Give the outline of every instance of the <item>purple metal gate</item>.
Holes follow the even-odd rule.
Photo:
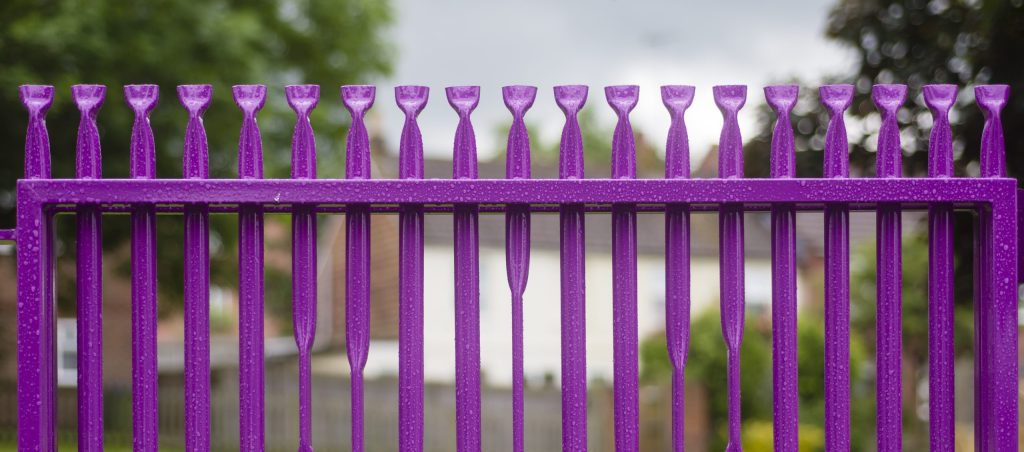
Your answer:
[[[639,451],[636,213],[664,211],[666,234],[666,327],[673,377],[673,444],[683,451],[683,375],[688,347],[690,212],[718,212],[720,228],[722,332],[728,352],[729,451],[740,451],[740,350],[744,320],[743,212],[772,212],[774,412],[775,450],[797,451],[797,392],[795,222],[797,210],[825,211],[826,447],[830,451],[850,449],[849,308],[849,211],[876,210],[878,239],[877,393],[878,451],[901,451],[901,210],[928,209],[930,227],[929,350],[931,450],[952,451],[954,432],[953,335],[953,210],[977,212],[975,303],[976,450],[1016,452],[1018,437],[1017,291],[1018,283],[1017,180],[1007,178],[1000,112],[1010,94],[1007,86],[976,86],[975,97],[986,118],[981,148],[981,178],[954,178],[952,142],[948,114],[958,94],[955,85],[925,85],[922,95],[933,114],[928,178],[901,178],[901,150],[897,114],[908,93],[904,85],[876,85],[871,96],[882,114],[876,178],[850,178],[844,113],[855,94],[852,85],[823,86],[819,95],[831,118],[826,137],[824,178],[795,179],[794,141],[789,115],[797,99],[797,86],[767,86],[764,95],[777,116],[771,147],[771,179],[744,179],[742,141],[736,116],[746,101],[746,86],[716,86],[712,92],[724,118],[719,150],[719,179],[690,179],[688,139],[683,116],[695,96],[693,86],[663,86],[660,93],[671,116],[664,179],[636,179],[635,143],[628,115],[639,99],[638,86],[606,87],[605,96],[619,118],[613,138],[612,179],[584,179],[583,141],[576,115],[587,101],[587,86],[555,86],[553,96],[567,118],[562,132],[559,180],[530,179],[529,137],[523,118],[537,95],[534,87],[514,86],[502,89],[513,120],[508,139],[506,180],[478,180],[475,137],[470,117],[479,100],[479,87],[450,87],[445,94],[460,120],[455,134],[453,180],[423,179],[422,141],[416,118],[428,100],[426,86],[395,87],[396,102],[405,114],[398,180],[370,180],[369,140],[363,118],[376,97],[373,86],[343,86],[340,97],[353,118],[346,145],[346,179],[316,180],[316,149],[309,115],[319,100],[318,85],[287,86],[287,101],[296,114],[290,180],[263,180],[261,139],[256,117],[267,96],[264,85],[235,86],[232,94],[244,117],[239,144],[239,180],[208,180],[208,152],[202,116],[213,95],[210,85],[179,86],[179,100],[188,112],[183,180],[156,179],[154,141],[148,118],[159,94],[156,85],[126,85],[123,96],[135,113],[131,146],[131,179],[101,179],[97,115],[105,96],[105,86],[77,85],[71,92],[81,114],[77,146],[77,179],[51,180],[45,115],[55,96],[51,86],[25,85],[20,93],[29,113],[24,177],[17,185],[17,230],[0,230],[0,240],[15,240],[18,248],[18,450],[56,450],[53,215],[68,211],[78,217],[78,336],[79,445],[82,450],[103,451],[103,404],[100,228],[104,211],[131,213],[134,449],[142,452],[158,450],[156,346],[156,213],[169,212],[185,215],[185,349],[186,449],[197,452],[210,449],[209,276],[209,213],[239,214],[240,360],[240,445],[245,451],[264,449],[263,294],[263,212],[291,212],[293,224],[293,308],[295,339],[299,349],[300,451],[312,451],[310,356],[316,326],[316,216],[320,213],[346,213],[346,342],[352,377],[352,450],[363,451],[362,370],[369,352],[370,216],[397,211],[400,225],[400,307],[399,444],[402,451],[423,450],[423,214],[450,213],[454,217],[457,440],[459,452],[481,449],[478,214],[494,212],[506,214],[507,264],[513,316],[513,450],[523,450],[522,302],[529,270],[530,212],[559,212],[561,219],[563,450],[586,451],[584,220],[585,212],[610,212],[613,229],[614,402],[616,451]]]

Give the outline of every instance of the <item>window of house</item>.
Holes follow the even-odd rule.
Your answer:
[[[73,318],[63,318],[57,320],[57,378],[59,386],[73,387],[77,385],[77,321]]]

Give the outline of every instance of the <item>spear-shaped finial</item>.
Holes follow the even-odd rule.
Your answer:
[[[352,123],[349,129],[346,144],[346,178],[368,179],[371,177],[370,154],[370,146],[368,132],[365,125],[365,114],[373,105],[375,98],[375,87],[370,85],[347,85],[341,87],[341,96],[346,109],[351,113]]]
[[[824,177],[849,177],[849,148],[846,128],[844,118],[844,112],[851,105],[854,92],[854,85],[844,84],[837,85],[827,85],[820,87],[819,94],[822,103],[826,106],[829,116],[829,122],[825,136]]]
[[[949,111],[956,102],[957,94],[957,85],[946,84],[948,85],[925,85],[922,90],[925,103],[931,111],[933,119],[933,123],[930,135],[928,155],[928,171],[929,177],[953,176],[953,158],[952,133],[949,121]]]
[[[189,114],[189,118],[184,142],[183,161],[183,177],[188,178],[209,178],[208,147],[207,138],[202,116],[212,101],[213,89],[211,85],[180,85],[177,89],[179,100]]]
[[[1008,101],[1010,89],[1008,85],[980,85],[975,88],[975,95],[976,101],[985,118],[985,123],[982,135],[980,159],[981,177],[1006,177],[1006,169],[1005,144],[1000,114]]]
[[[135,117],[132,128],[130,151],[130,175],[134,178],[154,178],[156,174],[156,166],[155,143],[153,132],[150,122],[149,116],[159,100],[159,86],[151,84],[141,85],[124,85],[125,102],[132,108]]]
[[[723,116],[723,126],[719,142],[719,178],[742,178],[744,173],[743,151],[742,140],[738,122],[738,112],[745,105],[747,87],[744,85],[713,86],[713,94],[715,101]]]
[[[604,89],[608,103],[615,111],[618,118],[613,137],[611,161],[613,178],[636,178],[636,149],[632,126],[629,120],[629,114],[638,102],[639,92],[639,87],[635,85],[624,85],[620,86],[609,86]]]
[[[692,103],[696,87],[685,85],[667,85],[661,87],[662,99],[671,116],[671,123],[667,137],[665,163],[666,169],[665,178],[690,178],[689,148],[688,135],[685,120],[685,113]]]
[[[320,85],[290,85],[285,88],[286,100],[296,115],[296,123],[293,130],[292,143],[292,162],[291,177],[297,179],[313,179],[317,178],[316,165],[316,144],[315,137],[310,120],[310,115],[317,105],[320,95]]]
[[[798,85],[778,85],[764,87],[765,96],[769,105],[777,115],[776,123],[772,134],[770,174],[772,178],[790,178],[796,176],[795,148],[793,132],[790,115],[798,99],[799,89]]]
[[[876,177],[900,177],[902,172],[901,158],[902,157],[898,119],[898,111],[905,101],[907,94],[907,86],[896,84],[881,84],[873,86],[872,98],[882,115],[882,123],[878,137],[876,172]]]
[[[399,145],[399,178],[422,178],[424,172],[422,135],[416,119],[425,106],[429,97],[429,88],[425,86],[413,86],[408,85],[395,87],[396,103],[406,116]]]
[[[96,121],[98,111],[102,107],[106,92],[106,87],[102,85],[73,85],[72,90],[72,97],[81,114],[76,147],[76,177],[81,178],[101,178],[101,151],[99,133]]]
[[[554,87],[554,94],[556,102],[565,115],[566,121],[562,132],[560,146],[560,178],[584,178],[585,169],[583,143],[578,118],[578,114],[586,102],[588,93],[588,87],[584,85],[566,85]]]
[[[38,178],[47,179],[51,176],[50,163],[50,148],[48,134],[46,127],[45,117],[54,99],[54,88],[50,85],[21,85],[18,90],[22,102],[28,111],[29,117],[26,135],[24,173],[26,179],[33,179]]]
[[[238,172],[240,178],[263,178],[263,160],[261,136],[256,117],[259,111],[263,108],[266,97],[266,85],[235,85],[232,90],[234,100],[236,104],[243,112],[243,121],[239,141]]]
[[[479,104],[480,86],[456,86],[446,88],[446,93],[449,103],[459,116],[459,121],[456,131],[453,158],[453,178],[465,178],[476,179],[478,172],[477,167],[476,144],[475,135],[470,118],[471,113]]]

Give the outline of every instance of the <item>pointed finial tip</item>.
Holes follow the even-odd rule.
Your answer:
[[[553,88],[556,104],[567,114],[572,114],[579,111],[585,105],[587,98],[589,88],[585,85],[560,85]]]
[[[234,85],[232,88],[232,94],[237,106],[244,111],[249,112],[254,112],[263,108],[265,102],[267,90],[265,85],[259,84],[251,84],[249,85]]]
[[[926,105],[934,112],[939,113],[943,113],[948,111],[956,101],[958,86],[950,84],[931,84],[922,86],[922,94]]]
[[[819,88],[819,94],[822,103],[830,109],[833,114],[841,112],[847,109],[852,103],[855,90],[853,84],[835,84],[831,85],[824,85]]]
[[[875,84],[872,89],[872,98],[875,104],[880,108],[885,110],[894,111],[898,109],[905,101],[907,96],[907,85],[901,84]]]
[[[158,85],[152,84],[130,84],[124,86],[123,90],[126,103],[138,114],[142,114],[150,112],[157,104],[159,97],[159,89]]]
[[[301,85],[289,85],[285,87],[285,91],[286,99],[290,107],[298,114],[305,114],[314,109],[318,104],[320,93],[320,86],[313,84],[303,84]]]
[[[502,87],[502,93],[504,102],[507,108],[515,114],[519,114],[529,109],[533,104],[536,96],[537,88],[533,86],[516,85]]]
[[[690,85],[664,85],[660,87],[664,105],[671,111],[684,111],[691,106],[695,92],[695,87]]]
[[[180,103],[191,113],[200,113],[206,110],[212,101],[213,89],[212,85],[206,84],[198,84],[196,85],[178,85],[177,90]]]
[[[54,98],[55,91],[53,85],[21,85],[19,88],[19,93],[22,103],[27,107],[34,110],[46,110],[51,106]]]
[[[452,86],[446,88],[446,95],[450,105],[457,111],[464,114],[471,112],[477,107],[479,101],[480,91],[480,86]]]
[[[1008,85],[999,84],[1001,85],[980,85],[975,87],[975,96],[977,104],[984,110],[989,111],[997,111],[1002,109],[1008,101],[1010,90]]]
[[[745,105],[747,90],[747,85],[718,85],[713,87],[713,96],[718,107],[723,111],[737,111]]]
[[[786,85],[773,85],[764,87],[764,92],[766,100],[770,107],[779,114],[788,114],[793,108],[798,100],[799,90],[799,86],[794,84],[788,84]]]
[[[375,97],[375,86],[371,85],[345,85],[340,87],[340,91],[343,103],[350,112],[359,112],[364,111],[372,107]]]
[[[420,113],[425,107],[429,98],[429,87],[417,85],[404,85],[395,87],[395,95],[396,103],[400,108],[404,112],[408,115],[415,115]]]
[[[608,103],[620,114],[627,113],[633,109],[638,102],[639,94],[639,86],[635,85],[616,85],[605,87],[605,92]]]

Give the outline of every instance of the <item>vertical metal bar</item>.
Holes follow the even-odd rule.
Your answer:
[[[616,451],[622,452],[639,451],[639,378],[637,300],[637,249],[636,208],[635,204],[614,204],[612,208],[613,290],[613,357],[615,373],[613,383]],[[636,152],[633,132],[628,115],[638,102],[639,86],[610,86],[605,88],[606,99],[618,117],[612,143],[612,178],[631,179],[636,177]]]
[[[155,387],[157,380],[157,334],[156,207],[150,203],[132,206],[131,223],[132,306],[133,394],[145,394],[153,397],[145,400],[141,395],[133,395],[133,408],[154,411],[158,410]],[[126,85],[124,89],[125,99],[134,112],[130,149],[130,177],[141,179],[151,179],[156,177],[156,160],[154,135],[150,124],[149,115],[156,105],[159,97],[159,87],[155,85]],[[136,450],[157,450],[156,420],[147,420],[139,424],[141,429],[136,431]],[[146,411],[136,412],[145,417]],[[154,430],[143,430],[151,426]]]
[[[399,283],[399,449],[403,452],[419,452],[423,450],[424,358],[424,279],[423,275],[424,255],[424,214],[422,205],[410,204],[400,206],[399,221],[399,252],[400,256]],[[422,136],[416,119],[427,103],[430,89],[425,86],[400,86],[395,88],[396,103],[406,116],[399,147],[399,177],[403,179],[422,179],[424,171]]]
[[[666,332],[667,348],[672,367],[672,451],[684,452],[685,414],[685,384],[684,375],[688,354],[690,319],[690,216],[688,204],[668,204],[665,211],[666,271]],[[692,103],[695,90],[694,86],[661,86],[662,99],[672,118],[666,144],[665,179],[690,179],[689,144],[684,114]]]
[[[346,214],[346,350],[351,369],[352,451],[362,452],[364,448],[363,429],[363,370],[367,359],[370,336],[370,239],[371,218],[368,205],[349,204]],[[341,87],[341,97],[352,118],[346,144],[346,177],[350,179],[370,179],[370,157],[369,140],[364,121],[365,112],[373,105],[376,87],[363,85]]]
[[[317,218],[313,205],[296,205],[292,214],[292,280],[293,292],[292,307],[294,335],[299,355],[299,452],[312,452],[312,411],[311,352],[315,337],[317,321]],[[316,179],[316,142],[309,116],[318,103],[320,90],[318,85],[290,85],[285,88],[286,100],[297,116],[292,138],[292,161],[291,178],[296,179]]]
[[[523,294],[526,288],[529,271],[530,243],[530,216],[529,205],[507,205],[506,216],[506,255],[507,277],[512,299],[512,340],[513,384],[512,393],[513,415],[513,452],[520,452],[524,451],[524,411],[523,388],[524,373],[523,352]],[[513,121],[508,134],[506,154],[506,179],[530,179],[530,142],[527,128],[524,121],[525,112],[533,105],[536,94],[536,87],[528,86],[506,86],[501,90],[505,104],[512,114]]]
[[[561,301],[562,447],[564,452],[585,452],[587,448],[587,409],[585,299],[585,214],[583,205],[562,205],[560,211]],[[563,179],[584,179],[584,153],[582,137],[577,115],[587,100],[588,88],[582,85],[554,86],[554,97],[567,118],[561,134],[559,176]]]
[[[479,208],[476,204],[455,205],[454,221],[455,291],[456,391],[456,406],[457,448],[459,452],[479,451],[481,447],[480,356],[479,294]],[[460,86],[445,88],[448,101],[459,117],[454,143],[453,179],[477,179],[476,141],[470,117],[479,102],[479,86]]]
[[[745,307],[744,290],[744,216],[743,205],[726,203],[721,205],[719,214],[720,284],[721,322],[724,340],[727,347],[728,413],[729,419],[727,452],[741,451],[741,399],[740,348],[743,336]],[[720,136],[719,153],[719,178],[743,178],[743,158],[742,141],[737,117],[746,100],[746,85],[728,85],[713,87],[714,99],[723,116],[723,128]]]
[[[774,204],[771,209],[771,221],[772,289],[773,294],[772,317],[773,396],[774,450],[779,451],[798,451],[799,413],[797,337],[796,236],[796,212],[792,204]],[[796,84],[764,87],[765,98],[777,116],[771,142],[770,171],[771,178],[792,178],[796,176],[795,146],[790,115],[798,99],[799,88]]]
[[[238,247],[239,273],[239,429],[241,450],[254,451],[265,449],[264,357],[264,219],[261,205],[240,205],[238,218],[239,238]],[[265,103],[266,89],[265,85],[235,85],[232,90],[234,101],[243,113],[243,117],[238,148],[238,174],[240,179],[263,179],[263,161],[261,137],[256,116]]]
[[[825,206],[824,217],[825,241],[825,379],[825,433],[826,451],[850,451],[850,341],[849,208],[846,204],[830,204]],[[849,148],[844,116],[845,111],[852,103],[854,89],[853,85],[826,85],[818,89],[821,101],[827,109],[830,118],[826,134],[823,176],[827,178],[849,178]]]
[[[975,427],[976,449],[980,451],[1017,451],[1017,383],[1018,368],[1017,357],[1017,288],[1012,261],[1016,255],[1015,212],[1015,199],[1003,199],[988,206],[980,206],[976,224],[975,249],[975,290],[976,360],[975,365],[976,385]],[[981,147],[981,177],[998,178],[1006,176],[1005,146],[1000,115],[1009,98],[1009,87],[1005,85],[982,85],[975,88],[976,101],[985,118]]]
[[[877,284],[876,351],[877,444],[879,452],[902,451],[902,393],[901,376],[902,372],[901,301],[901,210],[899,204],[880,204],[878,208],[876,222],[877,232]],[[897,119],[898,110],[906,100],[907,91],[905,85],[874,85],[871,97],[882,115],[882,122],[878,137],[876,178],[897,178],[901,176],[901,149],[899,125]]]
[[[185,362],[184,371],[185,427],[185,448],[190,451],[210,451],[210,350],[209,297],[210,290],[209,273],[209,208],[207,204],[190,204],[185,206],[184,268],[185,272],[184,293]],[[208,146],[202,115],[212,100],[213,88],[209,85],[180,85],[177,90],[179,100],[189,113],[183,152],[183,177],[187,179],[205,179],[209,177]],[[141,353],[146,356],[151,352],[153,375],[138,373],[135,388],[143,392],[135,395],[136,411],[157,406],[155,349]],[[157,451],[157,418],[139,420],[136,416],[136,450]]]
[[[103,383],[102,296],[102,216],[98,205],[79,205],[77,211],[77,280],[78,404],[78,446],[81,451],[103,451]],[[100,138],[96,121],[98,112],[105,100],[106,87],[101,85],[73,85],[71,94],[81,114],[76,146],[76,177],[80,179],[102,179]]]
[[[930,442],[932,451],[953,452],[955,441],[954,320],[954,270],[953,253],[954,221],[952,204],[940,203],[929,206],[929,319],[929,408]],[[933,122],[929,142],[929,164],[928,173],[931,178],[953,177],[953,159],[952,134],[948,116],[951,108],[956,103],[957,85],[924,85],[923,97],[932,114]]]
[[[53,236],[52,214],[44,211],[41,205],[25,197],[19,196],[17,213],[18,291],[18,331],[17,335],[18,363],[18,450],[56,451],[56,405],[55,392],[56,388],[54,327]],[[50,148],[45,116],[54,99],[53,86],[33,85],[21,85],[19,89],[20,98],[28,113],[25,149],[25,179],[50,179]]]

